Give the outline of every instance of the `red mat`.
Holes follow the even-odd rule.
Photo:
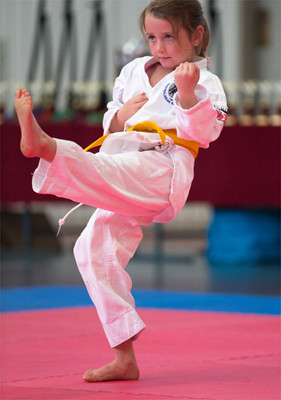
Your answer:
[[[1,400],[52,400],[79,400],[90,399],[139,400],[170,399],[209,400],[280,400],[280,318],[275,316],[157,310],[139,310],[148,327],[135,344],[135,349],[142,377],[137,381],[87,383],[82,380],[82,374],[87,369],[97,367],[111,361],[112,351],[108,346],[94,308],[89,307],[46,311],[10,313],[2,314],[1,375],[2,386],[1,393]]]

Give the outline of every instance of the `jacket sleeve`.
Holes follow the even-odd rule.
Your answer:
[[[181,107],[176,94],[175,99],[176,125],[178,137],[183,139],[196,141],[200,143],[200,147],[204,148],[208,148],[210,143],[218,138],[223,128],[227,113],[227,107],[225,94],[220,80],[214,75],[207,71],[199,82],[195,91],[198,102],[195,106],[187,110],[181,108]]]
[[[105,114],[104,113],[103,123],[104,135],[110,133],[109,126],[110,128],[111,121],[116,113],[124,104],[123,93],[128,81],[128,76],[132,68],[131,66],[132,62],[123,67],[121,71],[119,76],[116,78],[113,89],[113,96],[112,100],[107,105],[107,110]]]

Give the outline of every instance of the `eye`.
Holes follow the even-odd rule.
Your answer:
[[[165,40],[168,40],[169,41],[173,39],[173,36],[168,34],[166,35],[165,36]]]
[[[150,35],[149,34],[148,39],[150,42],[154,42],[156,39],[156,37],[152,35]]]

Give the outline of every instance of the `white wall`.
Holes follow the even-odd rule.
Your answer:
[[[1,83],[0,91],[1,97],[9,98],[10,105],[16,87],[26,84],[35,31],[35,25],[39,0],[0,0],[0,47],[1,55],[0,78]],[[96,61],[102,57],[105,61],[106,77],[111,83],[116,75],[115,59],[116,52],[120,46],[132,38],[141,38],[138,26],[138,16],[148,2],[144,0],[104,0],[103,4],[106,28],[106,48],[101,50],[99,57],[95,54]],[[78,50],[77,54],[78,80],[82,79],[91,23],[91,8],[94,0],[73,0],[73,9],[77,31]],[[52,57],[52,68],[54,79],[56,75],[62,29],[64,4],[63,0],[47,0],[46,5],[48,17],[51,27]],[[43,73],[43,57],[41,52],[40,64],[37,70],[37,79],[41,81]],[[64,81],[68,80],[69,68],[65,67]],[[94,64],[92,80],[96,79],[96,68]],[[66,51],[65,58],[70,55]],[[8,93],[5,91],[8,86]]]
[[[281,80],[281,4],[280,0],[257,0],[257,7],[258,7],[267,11],[269,19],[268,30],[268,41],[265,45],[257,47],[254,54],[254,58],[256,62],[256,76],[268,80]]]
[[[245,51],[249,52],[254,59],[255,71],[253,71],[257,78],[275,80],[280,78],[280,0],[217,0],[217,9],[220,15],[221,29],[221,36],[213,38],[213,50],[211,56],[213,60],[212,68],[214,72],[221,71],[221,78],[225,80],[238,80],[244,78]],[[0,0],[0,47],[1,55],[0,78],[0,95],[7,100],[11,109],[14,89],[20,84],[24,85],[27,77],[35,30],[35,22],[39,0]],[[116,52],[125,42],[132,38],[141,39],[138,24],[138,15],[150,0],[104,0],[103,4],[106,23],[106,50],[102,49],[100,55],[95,54],[96,61],[102,59],[107,81],[112,82],[116,73]],[[250,1],[252,5],[262,6],[268,9],[270,20],[270,44],[265,48],[245,48],[244,38],[247,33],[247,18],[245,14],[246,4]],[[78,80],[82,80],[86,52],[91,21],[91,11],[90,7],[93,0],[73,0],[78,43],[77,54]],[[61,38],[64,0],[47,0],[47,10],[51,26],[52,56],[52,69],[54,77],[57,68],[59,47]],[[43,73],[42,58],[38,71],[37,79],[41,81]],[[67,86],[69,68],[65,68],[64,81]],[[216,55],[222,51],[222,62],[219,66]],[[97,78],[97,69],[95,64],[92,76],[94,82]],[[202,0],[202,4],[206,10],[207,0]],[[69,57],[66,51],[65,57]]]
[[[4,69],[2,68],[1,79],[24,80],[27,75],[29,58],[31,53],[31,48],[33,40],[37,10],[39,0],[0,0],[0,36],[2,51],[4,50]],[[138,16],[141,11],[147,4],[147,0],[104,0],[104,8],[107,30],[106,34],[108,57],[108,64],[113,65],[114,55],[117,48],[129,39],[133,37],[141,37],[138,27]],[[83,65],[83,61],[86,51],[91,21],[91,4],[92,0],[73,0],[73,7],[77,27],[78,45],[78,55],[79,75],[82,75]],[[47,11],[51,27],[51,36],[53,48],[53,68],[55,68],[57,59],[62,29],[64,1],[60,0],[48,0],[46,4]]]

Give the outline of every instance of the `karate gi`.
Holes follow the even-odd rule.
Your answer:
[[[201,148],[207,148],[210,142],[217,139],[222,129],[225,118],[226,100],[222,86],[218,78],[207,70],[206,60],[202,59],[196,63],[200,69],[200,79],[195,92],[199,103],[189,110],[182,109],[177,98],[173,71],[152,88],[145,69],[156,61],[151,57],[146,56],[135,60],[125,66],[116,80],[113,92],[113,99],[108,105],[108,110],[105,114],[103,124],[105,134],[109,133],[111,120],[124,103],[134,96],[145,92],[149,100],[140,110],[125,123],[124,131],[108,135],[98,154],[87,153],[75,143],[57,139],[57,152],[51,164],[41,159],[33,177],[33,188],[37,193],[51,194],[89,205],[97,208],[75,245],[74,252],[77,264],[91,298],[95,305],[110,346],[114,347],[129,339],[135,339],[146,326],[135,310],[135,304],[131,292],[132,282],[125,270],[127,263],[133,256],[142,238],[141,225],[148,225],[154,222],[170,222],[185,204],[193,178],[194,157],[190,151],[183,147],[174,144],[170,137],[166,137],[166,143],[162,144],[158,134],[150,132],[125,132],[129,128],[140,122],[153,120],[161,129],[176,129],[179,138],[200,142]]]

